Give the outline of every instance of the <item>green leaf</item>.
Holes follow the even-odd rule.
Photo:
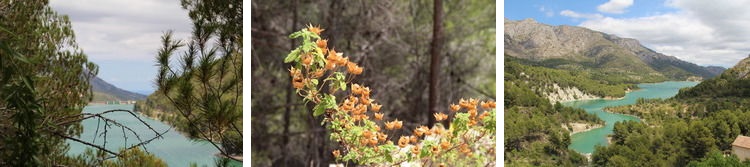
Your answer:
[[[312,50],[313,48],[313,44],[309,42],[305,42],[302,46],[303,51],[308,52]]]
[[[314,84],[313,85],[317,86],[319,82],[318,83],[318,79],[313,79],[310,81]]]
[[[344,91],[348,88],[347,87],[346,83],[342,80],[340,81],[339,82],[339,88],[343,91]]]
[[[290,34],[289,38],[290,38],[294,39],[299,37],[306,31],[304,30],[300,31],[298,31],[291,34]]]
[[[288,63],[294,61],[296,61],[299,57],[299,55],[300,49],[298,48],[294,50],[289,54],[288,55],[284,60],[284,63]]]
[[[313,110],[314,110],[313,116],[317,116],[321,115],[325,112],[325,108],[322,103],[317,105],[316,105]]]

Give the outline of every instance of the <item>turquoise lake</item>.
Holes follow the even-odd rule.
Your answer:
[[[161,133],[169,129],[169,131],[160,139],[156,139],[145,146],[148,151],[160,158],[170,166],[183,167],[195,162],[199,166],[214,166],[215,155],[219,151],[209,143],[190,139],[181,134],[174,129],[170,129],[171,126],[155,120],[137,115],[157,131]],[[103,116],[115,120],[129,127],[138,133],[141,139],[146,140],[156,136],[156,135],[138,120],[128,113],[122,112],[108,113]],[[126,130],[127,141],[123,136],[122,128],[112,125],[107,134],[107,141],[106,148],[110,150],[116,151],[123,147],[127,147],[139,143],[135,135]],[[95,134],[97,127],[99,123],[99,133],[103,133],[104,121],[99,122],[93,118],[82,121],[84,129],[83,133],[77,138],[85,141],[90,142],[100,145],[104,144],[104,136],[97,136],[94,143]],[[116,109],[133,110],[134,106],[130,105],[94,105],[85,107],[83,113],[100,113],[109,110]],[[90,147],[74,141],[67,141],[70,145],[69,155],[78,155],[84,152],[85,149]]]
[[[575,134],[571,136],[571,143],[569,148],[581,153],[592,153],[596,145],[608,145],[606,137],[612,133],[615,122],[630,120],[637,121],[641,121],[636,117],[627,115],[611,113],[603,111],[605,107],[635,104],[638,98],[654,99],[655,98],[669,98],[675,96],[681,88],[690,87],[694,86],[699,82],[675,81],[670,81],[668,82],[641,84],[637,85],[640,89],[626,94],[624,98],[616,100],[608,100],[602,99],[590,100],[574,101],[562,103],[564,105],[584,109],[586,112],[594,114],[604,121],[606,122],[604,127],[599,128],[588,131]]]

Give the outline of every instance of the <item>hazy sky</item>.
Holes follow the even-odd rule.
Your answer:
[[[90,61],[100,65],[99,77],[116,86],[124,89],[141,93],[155,90],[153,82],[157,74],[157,69],[155,65],[155,55],[161,44],[160,38],[166,30],[173,30],[178,39],[186,39],[192,28],[191,21],[187,15],[187,11],[182,9],[179,0],[76,0],[72,1],[56,0],[51,0],[50,4],[58,13],[69,16],[79,45],[88,56]]]
[[[715,65],[730,67],[750,54],[750,10],[746,9],[750,5],[750,1],[722,0],[591,0],[584,1],[538,0],[532,1],[514,0],[505,2],[505,18],[516,20],[531,18],[543,23],[555,25],[577,25],[623,37],[638,39],[644,45],[659,52],[701,65]]]

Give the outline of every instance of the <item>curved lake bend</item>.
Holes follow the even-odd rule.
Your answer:
[[[214,166],[215,156],[219,151],[207,142],[192,140],[179,133],[174,129],[170,129],[170,125],[136,114],[157,131],[161,133],[169,129],[169,132],[163,135],[163,138],[154,140],[145,146],[148,151],[160,158],[170,166],[188,166],[192,163],[196,163],[199,166]],[[103,116],[115,120],[129,127],[138,133],[141,139],[146,140],[156,136],[156,135],[138,120],[128,113],[122,112],[108,113]],[[139,143],[135,135],[126,130],[127,139],[123,137],[122,129],[112,125],[107,134],[107,141],[106,148],[115,151],[122,147],[127,147]],[[78,138],[82,140],[100,145],[104,143],[104,136],[97,137],[95,142],[93,142],[98,124],[99,128],[99,134],[103,132],[104,122],[98,122],[98,119],[88,119],[81,122],[85,130]],[[84,108],[84,113],[100,113],[109,110],[116,109],[133,110],[134,105],[92,105]],[[80,143],[71,141],[67,141],[70,145],[69,155],[78,155],[83,153],[85,149],[90,147]],[[242,166],[236,163],[233,166]]]
[[[606,137],[613,132],[614,123],[616,122],[629,120],[640,121],[637,117],[626,115],[611,113],[603,111],[603,108],[608,107],[635,104],[638,98],[645,98],[649,99],[660,98],[669,98],[675,96],[681,88],[690,87],[694,86],[699,82],[673,81],[668,82],[641,84],[637,85],[640,89],[626,94],[625,98],[614,100],[607,100],[603,99],[576,101],[561,103],[566,106],[570,106],[576,108],[581,108],[588,112],[596,115],[601,119],[606,122],[604,127],[595,129],[588,131],[575,134],[571,136],[571,143],[569,148],[581,153],[593,153],[595,145],[608,145]]]

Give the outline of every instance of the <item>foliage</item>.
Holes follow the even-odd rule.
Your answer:
[[[182,0],[182,6],[189,11],[189,15],[193,22],[193,35],[186,43],[173,39],[171,31],[167,32],[162,38],[163,45],[157,56],[159,74],[156,80],[158,87],[157,93],[167,100],[169,105],[177,110],[176,114],[167,114],[163,117],[193,137],[206,140],[219,150],[222,155],[237,160],[233,155],[242,155],[242,149],[236,146],[242,145],[242,140],[236,140],[242,136],[242,31],[242,1],[222,1]],[[180,65],[172,65],[171,60],[176,51],[184,46],[187,51],[180,56]]]
[[[323,167],[334,160],[331,151],[338,148],[337,144],[328,138],[329,134],[320,124],[322,117],[312,117],[312,112],[305,111],[314,107],[305,105],[287,80],[289,65],[282,62],[285,56],[300,44],[299,40],[289,39],[288,35],[299,30],[307,23],[319,23],[327,27],[322,34],[337,51],[345,51],[350,60],[361,64],[365,72],[352,80],[378,91],[372,95],[382,107],[384,118],[398,118],[410,129],[419,124],[426,124],[428,107],[429,53],[433,21],[432,0],[380,1],[349,1],[327,0],[314,1],[294,0],[285,1],[267,0],[253,0],[252,15],[252,80],[252,139],[263,143],[252,142],[253,166],[307,166],[319,164]],[[496,32],[495,1],[487,0],[472,1],[443,1],[445,32],[441,68],[438,104],[449,104],[464,96],[490,100],[496,98],[495,84]],[[437,105],[438,111],[449,111],[449,105]],[[404,131],[393,132],[399,135],[406,135],[412,132]]]
[[[574,87],[579,89],[584,92],[602,97],[621,97],[625,96],[626,90],[638,88],[634,84],[630,84],[619,81],[621,79],[613,79],[611,75],[604,73],[575,70],[555,69],[542,66],[534,65],[534,63],[528,62],[505,55],[505,76],[506,80],[525,80],[532,89],[541,94],[554,92],[552,84],[556,84],[562,88],[567,88]]]
[[[613,143],[608,147],[598,148],[593,155],[595,159],[594,165],[605,166],[616,156],[638,161],[641,165],[650,166],[659,165],[676,166],[684,166],[693,161],[690,165],[702,165],[714,163],[725,163],[715,161],[732,161],[728,159],[716,159],[715,155],[720,151],[727,151],[731,149],[731,144],[738,135],[746,135],[750,130],[750,123],[741,120],[750,119],[750,112],[746,112],[750,100],[727,97],[710,99],[702,98],[655,100],[640,100],[636,105],[616,107],[606,109],[611,112],[632,114],[642,118],[645,123],[630,122],[616,123],[612,137]],[[641,161],[646,156],[662,157],[652,161]],[[631,153],[638,150],[640,153]]]
[[[412,136],[398,136],[398,146],[392,142],[396,139],[394,132],[401,130],[404,122],[397,120],[389,121],[383,120],[383,114],[380,110],[382,106],[370,98],[371,88],[352,83],[351,77],[362,74],[364,69],[340,53],[328,48],[327,40],[323,39],[318,35],[325,30],[311,25],[306,28],[291,34],[289,38],[301,38],[302,44],[285,57],[284,62],[295,64],[289,69],[292,84],[299,96],[303,97],[303,102],[314,104],[312,116],[324,116],[323,124],[331,132],[330,139],[338,142],[342,149],[331,152],[337,161],[352,162],[365,165],[394,165],[408,163],[435,164],[472,165],[482,165],[494,163],[494,125],[495,102],[489,101],[480,103],[485,112],[478,111],[479,101],[474,99],[460,101],[458,105],[451,105],[451,111],[455,114],[447,130],[441,123],[431,128],[420,126],[415,129]],[[441,112],[434,115],[438,122],[443,122],[450,116]],[[344,97],[339,100],[335,97]],[[462,108],[467,113],[461,112]]]
[[[707,154],[709,155],[699,160],[693,161],[692,161],[686,166],[691,167],[704,167],[723,166],[727,167],[730,166],[735,167],[746,166],[750,166],[750,161],[741,161],[734,155],[725,156],[721,152],[715,151],[713,151]]]
[[[17,2],[4,0],[0,2],[0,55],[0,113],[0,166],[34,166],[55,164],[57,159],[63,159],[66,151],[63,136],[73,136],[81,133],[81,128],[78,122],[69,123],[67,119],[74,118],[79,115],[91,96],[88,80],[97,73],[97,66],[87,60],[75,41],[68,17],[59,15],[48,6],[46,1],[23,1]]]
[[[603,121],[594,115],[585,112],[584,110],[563,106],[559,103],[551,105],[547,99],[542,97],[530,89],[529,83],[519,80],[509,80],[505,82],[505,110],[504,114],[505,126],[504,136],[505,148],[505,164],[509,166],[579,166],[587,164],[587,159],[575,151],[568,149],[570,142],[570,135],[567,130],[560,126],[569,123],[603,124]]]

